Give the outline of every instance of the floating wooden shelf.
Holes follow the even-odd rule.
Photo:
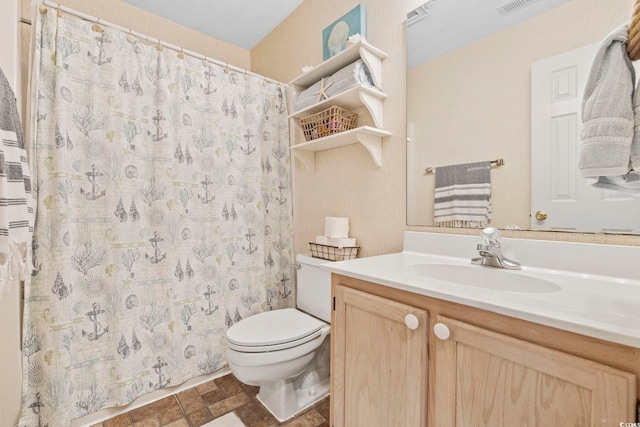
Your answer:
[[[315,173],[315,152],[322,151],[359,143],[367,150],[375,164],[380,168],[382,165],[382,139],[392,134],[387,131],[368,126],[363,126],[357,128],[310,141],[294,145],[291,149],[294,156],[300,159],[310,173]]]

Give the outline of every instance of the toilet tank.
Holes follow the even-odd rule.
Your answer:
[[[330,323],[331,317],[331,272],[321,269],[319,265],[330,261],[312,257],[308,254],[298,254],[296,260],[300,267],[297,271],[297,308],[311,315]]]

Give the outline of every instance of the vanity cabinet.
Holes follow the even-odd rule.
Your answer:
[[[606,365],[547,348],[479,327],[442,316],[437,316],[436,325],[451,336],[434,339],[435,369],[433,376],[435,387],[435,424],[439,427],[470,426],[577,426],[616,425],[625,420],[634,419],[636,375]]]
[[[335,308],[332,320],[332,426],[428,426],[432,427],[501,426],[617,426],[621,423],[636,422],[637,383],[640,376],[640,350],[479,309],[408,292],[344,276],[332,274],[332,284]],[[410,330],[404,320],[406,315],[420,313],[419,327]],[[398,414],[394,420],[386,413]],[[427,355],[422,353],[428,343]],[[430,327],[423,327],[425,320]]]
[[[359,142],[367,151],[377,166],[382,167],[382,140],[392,134],[383,129],[383,102],[387,95],[376,88],[361,84],[329,97],[288,116],[300,128],[300,119],[310,116],[332,106],[337,106],[349,110],[365,107],[372,119],[373,126],[362,125],[354,129],[305,142],[296,143],[291,148],[293,155],[301,161],[310,172],[315,172],[315,152],[341,147]],[[381,87],[382,77],[382,62],[387,55],[383,52],[364,41],[358,41],[348,48],[290,82],[290,86],[294,92],[301,92],[323,78],[327,77],[360,58],[367,66],[373,81],[376,87]]]
[[[393,301],[339,285],[335,290],[335,308],[333,312],[331,343],[332,350],[331,395],[333,427],[363,427],[426,426],[427,380],[427,352],[428,318],[426,310],[406,304]]]

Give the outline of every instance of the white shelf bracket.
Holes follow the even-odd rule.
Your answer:
[[[377,88],[381,88],[382,78],[382,60],[377,56],[367,49],[361,46],[359,50],[360,57],[367,66],[371,74],[374,84]]]
[[[378,167],[382,167],[382,137],[361,132],[359,132],[356,134],[360,144],[368,151],[373,161]]]
[[[372,95],[363,91],[360,91],[359,97],[364,106],[367,108],[373,120],[375,127],[381,129],[383,128],[383,100],[380,98]]]
[[[293,149],[292,152],[293,156],[299,159],[306,168],[310,174],[315,174],[315,152],[299,150]]]

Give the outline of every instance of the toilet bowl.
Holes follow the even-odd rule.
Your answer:
[[[229,328],[226,333],[228,365],[231,371],[238,380],[246,384],[261,387],[257,398],[280,422],[285,421],[329,394],[330,350],[330,273],[317,267],[324,261],[298,254],[297,261],[301,267],[298,272],[298,309],[290,308],[260,313],[242,320]]]
[[[257,398],[279,421],[284,421],[328,394],[329,388],[329,341],[330,325],[295,309],[283,309],[258,314],[248,318],[230,328],[227,333],[227,357],[230,369],[236,378],[247,385],[261,386]],[[259,339],[253,340],[246,339],[254,334]],[[306,334],[299,333],[306,328]]]

